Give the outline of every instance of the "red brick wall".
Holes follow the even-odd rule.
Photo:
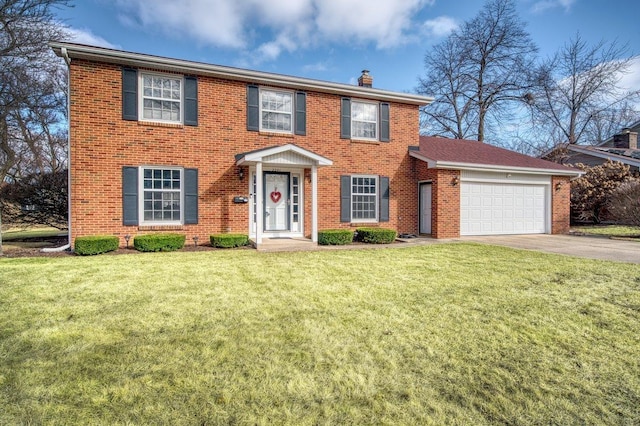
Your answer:
[[[570,228],[570,182],[568,177],[552,176],[551,187],[552,200],[551,204],[552,214],[552,225],[551,234],[564,234],[569,232]]]
[[[318,173],[319,229],[355,226],[340,222],[340,174],[374,174],[390,177],[390,221],[378,225],[416,234],[418,207],[417,186],[407,146],[418,145],[418,107],[392,103],[390,110],[391,143],[365,143],[340,139],[340,96],[313,92],[307,92],[307,136],[266,134],[246,131],[246,83],[199,76],[198,81],[198,127],[161,125],[122,120],[121,71],[119,66],[76,60],[71,64],[70,79],[71,195],[72,203],[71,216],[72,240],[81,235],[109,234],[120,236],[123,246],[126,233],[133,236],[153,230],[122,224],[122,167],[144,165],[177,166],[199,169],[199,224],[174,227],[174,231],[186,234],[189,242],[196,235],[205,242],[211,233],[228,232],[248,233],[248,204],[232,204],[233,196],[248,195],[248,175],[246,167],[244,180],[238,180],[235,154],[271,146],[292,143],[330,159],[334,162],[332,166],[320,168]],[[305,235],[311,234],[311,187],[305,178]]]
[[[460,184],[452,185],[453,178],[460,178],[460,172],[456,170],[430,169],[425,162],[419,160],[415,160],[417,164],[418,178],[419,181],[432,181],[432,237],[437,238],[455,238],[459,237],[460,231]]]

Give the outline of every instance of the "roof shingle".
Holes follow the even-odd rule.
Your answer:
[[[498,166],[553,170],[567,172],[574,171],[578,172],[577,169],[549,161],[544,160],[476,141],[427,136],[420,136],[420,144],[418,153],[422,156],[436,162],[461,163],[472,165]]]

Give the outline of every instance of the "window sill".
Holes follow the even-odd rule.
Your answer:
[[[184,230],[184,225],[139,225],[138,230],[143,231],[170,231]]]
[[[377,227],[381,224],[377,221],[373,221],[375,222],[352,222],[350,223],[350,227]]]
[[[351,139],[351,142],[354,143],[367,144],[380,145],[382,142],[375,140],[354,139]]]
[[[140,120],[137,122],[139,126],[152,127],[157,127],[172,128],[181,129],[185,127],[184,124],[178,123],[166,123],[162,122],[146,121]]]
[[[271,132],[269,131],[259,131],[259,136],[275,137],[294,138],[294,134],[290,133]]]

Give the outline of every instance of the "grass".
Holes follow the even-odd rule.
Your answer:
[[[47,238],[67,235],[66,231],[51,227],[42,227],[28,228],[14,228],[4,232],[2,232],[2,249],[8,251],[16,249],[50,247],[53,245],[50,241],[42,240]]]
[[[640,236],[640,227],[634,226],[610,225],[593,225],[591,226],[582,226],[572,227],[572,230],[575,231],[587,234],[596,235],[620,237],[625,237]]]
[[[580,259],[488,246],[458,243],[399,249],[360,250],[265,254],[247,250],[86,257],[0,259],[0,424],[294,424],[636,424],[640,418],[640,271],[637,265]]]
[[[55,237],[61,235],[66,235],[66,231],[55,228],[46,227],[44,228],[22,229],[17,229],[6,231],[2,233],[2,241],[7,242],[20,239],[39,238]]]

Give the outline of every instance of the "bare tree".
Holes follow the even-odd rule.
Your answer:
[[[64,28],[54,19],[53,8],[68,5],[68,0],[0,0],[0,181],[13,180],[34,173],[61,170],[65,162],[64,146],[66,138],[62,125],[66,118],[65,82],[66,76],[58,58],[53,55],[47,43],[51,40],[65,38]]]
[[[619,121],[627,119],[633,112],[631,107],[624,102],[636,98],[639,92],[623,93],[619,85],[622,75],[627,72],[632,58],[626,56],[627,46],[620,46],[615,42],[608,44],[602,41],[591,47],[577,34],[552,57],[542,62],[532,76],[532,91],[525,96],[531,108],[535,127],[542,125],[553,145],[576,144],[584,140],[587,136],[601,139],[605,132],[615,128],[617,132],[621,126]]]
[[[425,57],[425,77],[421,78],[418,92],[435,97],[433,104],[423,110],[424,115],[423,128],[430,133],[458,138],[474,138],[483,142],[491,123],[497,124],[510,116],[509,104],[522,102],[524,93],[528,91],[527,71],[534,65],[537,49],[516,12],[514,0],[489,0],[475,18],[466,22],[443,42],[435,46]]]

